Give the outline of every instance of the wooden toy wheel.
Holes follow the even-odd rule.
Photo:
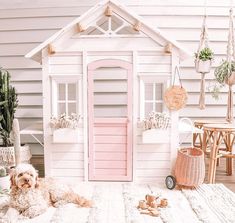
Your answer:
[[[175,177],[174,177],[171,175],[170,175],[166,177],[165,182],[167,188],[171,190],[175,188],[176,184],[176,180]]]

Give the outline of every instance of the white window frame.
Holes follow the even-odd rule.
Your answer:
[[[77,115],[80,115],[82,112],[82,81],[80,76],[73,76],[67,75],[65,76],[60,75],[56,76],[51,76],[51,94],[52,104],[51,102],[52,108],[52,116],[57,117],[58,117],[58,105],[60,101],[65,103],[66,107],[66,114],[68,114],[68,105],[71,101],[72,103],[76,102],[76,105]],[[76,100],[68,100],[67,90],[68,84],[76,84],[76,95]],[[58,84],[65,84],[65,100],[59,100],[58,97]]]
[[[155,77],[157,76],[151,77],[145,77],[141,76],[139,81],[140,91],[140,120],[143,120],[145,117],[145,104],[146,102],[150,102],[154,105],[159,102],[160,103],[162,103],[162,112],[164,112],[166,108],[164,104],[163,97],[162,100],[156,100],[156,96],[155,91],[156,85],[154,84],[161,84],[163,85],[162,94],[162,96],[167,86],[167,83],[169,79],[166,77]],[[153,92],[153,100],[146,100],[145,97],[145,84],[153,84],[154,87]]]

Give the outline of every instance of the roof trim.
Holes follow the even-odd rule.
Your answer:
[[[100,2],[79,17],[75,19],[66,26],[57,32],[49,38],[25,55],[26,58],[31,58],[35,60],[36,61],[41,62],[41,56],[40,52],[46,47],[65,33],[88,16],[94,13],[95,11],[108,4],[112,4],[122,10],[129,15],[140,22],[142,26],[140,27],[144,26],[149,30],[162,38],[166,41],[170,43],[179,50],[179,54],[181,59],[183,59],[187,58],[191,56],[191,53],[175,40],[174,40],[170,38],[163,32],[159,29],[158,28],[154,28],[146,23],[140,16],[136,14],[126,7],[115,0],[105,0]],[[150,36],[148,37],[152,38],[154,41],[154,37]],[[148,33],[145,34],[148,35]]]

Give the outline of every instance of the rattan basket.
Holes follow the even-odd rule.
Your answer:
[[[178,154],[175,167],[175,175],[177,184],[179,185],[191,187],[196,187],[203,183],[204,182],[205,174],[205,168],[204,153],[201,149],[193,148],[183,148],[178,151]]]

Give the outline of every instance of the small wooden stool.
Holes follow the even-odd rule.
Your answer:
[[[196,128],[203,129],[203,126],[207,124],[224,124],[229,123],[225,120],[223,121],[217,120],[195,120],[194,123],[194,125]],[[193,136],[193,145],[194,147],[202,149],[203,139],[203,138],[202,134],[198,133],[194,133]],[[198,140],[200,142],[197,142],[197,138]],[[206,152],[205,150],[204,152]]]
[[[203,142],[202,147],[203,151],[205,151],[209,143],[210,149],[211,147],[208,175],[208,182],[211,183],[215,183],[216,163],[218,158],[223,157],[227,157],[226,168],[227,175],[232,175],[232,158],[235,158],[235,154],[232,154],[232,149],[235,138],[235,125],[229,124],[205,124],[203,127],[204,131],[203,136]],[[226,147],[226,152],[220,153],[219,154],[219,149],[222,142],[224,142],[224,143]]]

